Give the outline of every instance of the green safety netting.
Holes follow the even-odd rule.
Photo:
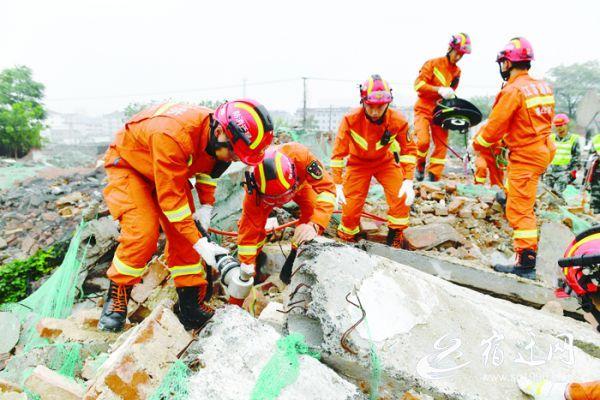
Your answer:
[[[149,399],[150,400],[187,400],[189,396],[189,389],[188,385],[189,383],[190,371],[186,364],[180,360],[177,360],[171,367],[159,386]]]
[[[299,371],[300,365],[299,356],[305,354],[318,359],[321,356],[316,352],[312,351],[304,341],[304,335],[297,333],[293,333],[277,341],[277,350],[262,370],[251,394],[251,400],[275,400],[284,388],[295,382],[299,375]]]
[[[38,165],[28,166],[18,162],[16,162],[12,165],[7,167],[0,168],[0,190],[10,188],[16,181],[21,181],[36,175],[40,169],[45,167],[42,165]]]
[[[369,338],[369,343],[370,373],[370,399],[374,400],[378,399],[379,389],[380,384],[381,380],[381,362],[378,355],[376,351],[375,345],[373,341],[371,332],[366,315],[364,321],[366,325]]]
[[[23,327],[19,343],[24,349],[10,361],[17,366],[20,359],[25,360],[30,352],[42,349],[50,355],[46,366],[72,379],[82,366],[81,345],[77,343],[59,343],[51,344],[45,339],[40,337],[35,328],[39,320],[44,317],[65,318],[70,315],[79,289],[78,284],[80,271],[86,252],[87,246],[81,247],[82,233],[86,224],[82,221],[75,232],[65,256],[61,264],[41,287],[28,297],[17,303],[0,304],[0,311],[6,311],[15,314],[21,322]],[[23,382],[31,372],[32,368],[28,367],[22,375]],[[7,371],[0,372],[0,378]]]
[[[458,195],[472,198],[483,197],[494,197],[498,191],[488,188],[483,185],[465,184],[457,184],[457,191]]]
[[[571,229],[575,235],[577,235],[582,232],[588,229],[592,226],[592,223],[578,216],[571,212],[565,207],[560,206],[557,212],[546,211],[541,214],[542,218],[545,218],[557,222],[570,221]]]

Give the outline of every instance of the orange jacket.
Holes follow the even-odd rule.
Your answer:
[[[394,161],[394,153],[399,154],[399,161],[403,167],[405,179],[412,179],[416,162],[417,147],[408,134],[409,127],[407,122],[400,112],[392,109],[388,109],[381,124],[372,123],[367,119],[363,109],[359,108],[344,116],[335,139],[330,165],[332,169],[335,184],[341,184],[344,166],[344,159],[348,157],[347,166],[358,165],[377,165]],[[387,144],[381,143],[386,130],[389,134],[389,140]]]
[[[324,229],[328,226],[330,219],[335,207],[335,195],[336,191],[331,176],[321,165],[320,161],[312,154],[308,148],[301,144],[290,142],[277,147],[279,151],[291,159],[295,167],[298,181],[298,191],[306,185],[310,186],[317,195],[312,216],[303,215],[302,218],[314,223]],[[268,205],[260,201],[260,197],[254,191],[251,195],[246,192],[243,204],[242,214],[239,224],[237,241],[238,245],[238,257],[242,263],[254,264],[256,256],[263,245],[266,236],[265,225],[273,206]],[[321,178],[310,173],[306,170],[314,162],[318,163],[322,172]]]
[[[457,65],[450,63],[447,56],[443,56],[429,60],[420,68],[419,75],[415,81],[414,87],[418,94],[418,99],[415,105],[415,112],[423,114],[432,117],[433,111],[437,103],[441,98],[438,93],[437,88],[442,86],[457,89],[461,73],[460,69]]]
[[[530,77],[527,71],[521,71],[510,79],[497,96],[487,123],[478,133],[474,140],[474,148],[479,151],[483,148],[488,148],[502,139],[510,151],[512,160],[536,163],[538,161],[529,150],[539,146],[548,148],[553,152],[555,147],[549,138],[551,132],[552,120],[554,116],[554,105],[555,101],[551,87],[543,81],[537,80]]]
[[[213,204],[216,185],[216,176],[223,172],[228,163],[219,162],[205,151],[209,139],[211,110],[197,106],[175,103],[164,103],[146,109],[137,114],[118,132],[105,157],[105,168],[118,167],[131,168],[155,184],[157,200],[162,211],[175,228],[193,244],[201,237],[192,218],[192,213],[187,195],[190,187],[189,179],[195,176],[197,190],[202,204]]]

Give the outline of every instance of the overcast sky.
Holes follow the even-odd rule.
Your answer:
[[[524,36],[533,43],[536,59],[532,73],[541,78],[553,66],[600,58],[600,1],[565,0],[435,1],[288,1],[232,0],[196,1],[170,0],[164,1],[4,0],[0,11],[0,69],[22,64],[33,68],[35,79],[46,85],[46,103],[50,109],[63,112],[104,113],[123,108],[128,102],[170,99],[193,101],[241,97],[243,93],[242,82],[247,79],[246,95],[262,102],[270,109],[294,110],[302,105],[302,77],[330,79],[335,81],[309,79],[308,84],[308,107],[357,104],[357,84],[375,72],[392,82],[397,103],[407,105],[414,101],[413,82],[423,61],[445,54],[451,33],[465,31],[472,37],[473,52],[460,62],[463,73],[458,93],[463,97],[480,94],[496,94],[501,84],[495,59],[496,54],[511,37]]]

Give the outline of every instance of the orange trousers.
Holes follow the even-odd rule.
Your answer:
[[[436,179],[440,179],[444,169],[446,161],[448,132],[436,125],[432,123],[432,117],[418,112],[415,112],[414,133],[417,140],[418,155],[417,160],[417,167],[420,171],[424,171],[426,162],[426,158],[428,154],[431,142],[433,140],[433,149],[429,157],[429,161],[427,167],[427,171],[434,175]]]
[[[404,178],[402,167],[391,160],[378,165],[374,165],[362,162],[358,163],[349,162],[345,172],[343,185],[346,204],[342,206],[342,213],[341,222],[338,228],[338,235],[345,240],[352,240],[360,230],[360,220],[363,207],[367,197],[372,177],[376,179],[383,187],[387,203],[389,207],[387,220],[389,228],[403,230],[408,226],[410,208],[404,204],[405,196],[399,199],[398,194]]]
[[[534,144],[510,152],[507,176],[507,193],[506,216],[513,230],[513,246],[515,251],[519,252],[525,249],[537,250],[538,236],[537,232],[536,217],[534,211],[538,185],[541,175],[545,172],[555,153],[544,144]]]
[[[592,381],[594,382],[582,383],[572,383],[569,385],[567,390],[571,399],[574,400],[596,400],[600,399],[600,381]]]
[[[117,284],[126,285],[134,285],[140,281],[146,265],[156,251],[160,227],[165,234],[167,239],[165,251],[166,262],[177,287],[206,285],[204,266],[198,254],[187,240],[170,223],[159,207],[156,196],[154,184],[150,182],[137,172],[129,168],[110,166],[105,169],[108,176],[108,184],[104,191],[104,197],[113,218],[120,222],[120,230],[119,243],[110,267],[107,272],[108,278]],[[193,209],[193,201],[191,190],[187,190],[191,208]]]

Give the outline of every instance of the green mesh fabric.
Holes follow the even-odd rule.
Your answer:
[[[368,319],[365,317],[365,322],[367,330],[369,337],[369,348],[370,370],[370,399],[375,400],[379,398],[379,388],[381,381],[381,362],[377,353],[372,337],[370,327],[368,323]]]
[[[569,221],[572,226],[571,231],[576,235],[588,229],[592,226],[592,223],[578,216],[571,212],[565,207],[559,207],[559,212],[549,212],[549,211],[542,213],[542,219],[543,218],[558,222]]]
[[[277,350],[262,370],[251,394],[251,400],[273,400],[277,399],[283,389],[289,385],[295,382],[299,375],[299,369],[300,365],[299,356],[305,354],[315,358],[320,358],[319,354],[310,350],[304,340],[304,336],[298,333],[294,333],[277,340]]]
[[[473,198],[482,197],[493,197],[496,195],[496,191],[485,187],[484,185],[464,184],[457,184],[457,193],[462,196]]]
[[[149,399],[150,400],[187,400],[189,396],[189,387],[188,387],[190,372],[189,368],[181,360],[177,360],[171,367],[159,386]]]
[[[19,318],[23,326],[19,344],[23,346],[23,350],[16,356],[14,365],[20,366],[21,360],[25,361],[29,352],[40,349],[49,355],[46,361],[47,367],[56,371],[66,377],[73,378],[81,369],[83,365],[81,353],[82,345],[78,343],[59,343],[51,344],[45,339],[40,337],[35,328],[39,320],[44,317],[65,318],[71,314],[78,290],[78,278],[87,246],[83,246],[82,252],[79,251],[82,240],[82,233],[86,223],[82,222],[76,230],[62,263],[42,286],[27,298],[19,302],[0,305],[0,310],[11,312]],[[31,365],[24,365],[20,380],[25,380],[32,370]],[[36,395],[28,392],[28,399],[40,398]],[[9,372],[5,370],[0,376]]]

